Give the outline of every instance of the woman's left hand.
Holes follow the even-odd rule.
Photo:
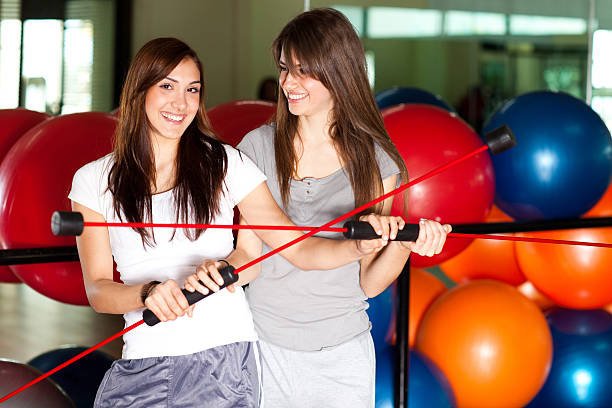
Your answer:
[[[431,257],[441,252],[446,240],[447,234],[451,232],[452,228],[448,223],[443,225],[438,222],[431,220],[421,219],[419,223],[419,234],[415,242],[407,241],[401,241],[401,244],[419,255]]]

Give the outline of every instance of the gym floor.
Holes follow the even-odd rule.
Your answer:
[[[25,284],[0,283],[0,358],[15,360],[24,363],[45,352],[59,348],[66,345],[90,347],[106,339],[124,328],[124,322],[121,315],[98,314],[91,307],[68,305],[44,296],[35,291]],[[121,358],[122,339],[116,339],[99,349],[117,358]]]

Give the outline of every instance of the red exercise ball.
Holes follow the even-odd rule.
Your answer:
[[[21,107],[16,109],[4,109],[0,110],[0,163],[9,150],[18,139],[31,128],[41,122],[51,117],[44,113],[28,110]],[[8,266],[0,266],[0,283],[19,283],[21,282],[13,273]]]
[[[70,202],[67,197],[70,190],[73,176],[77,169],[87,163],[103,156],[111,151],[111,139],[118,120],[110,114],[97,112],[88,112],[60,116],[46,121],[31,129],[13,146],[0,166],[0,245],[5,249],[75,245],[75,237],[54,237],[51,231],[50,222],[52,213],[57,210],[70,210]],[[11,266],[12,271],[25,283],[44,295],[63,302],[78,305],[88,305],[79,262],[54,263]]]
[[[465,250],[439,265],[447,276],[456,282],[461,283],[477,279],[495,279],[513,285],[524,283],[526,279],[519,267],[515,254],[515,246],[513,241],[508,241],[484,239],[475,239]],[[511,218],[501,211],[497,206],[493,205],[490,212],[485,221],[489,223],[504,222],[513,222]],[[511,236],[515,234],[504,234]]]
[[[412,349],[414,345],[419,325],[425,312],[428,308],[441,294],[447,290],[445,285],[437,278],[432,274],[422,269],[416,268],[410,268],[410,285],[409,308],[409,345]]]
[[[448,379],[455,393],[458,407],[478,408],[501,407],[523,407],[536,395],[546,380],[552,362],[552,339],[549,327],[543,314],[536,305],[510,285],[492,280],[479,280],[455,287],[442,295],[433,303],[423,317],[416,340],[416,348],[436,363]]]
[[[465,155],[472,152],[484,144],[473,129],[455,114],[430,105],[409,104],[384,109],[382,113],[386,129],[406,164],[411,181],[412,180]],[[488,153],[484,152],[407,189],[409,202],[407,208],[410,222],[418,222],[419,218],[431,219],[444,223],[478,223],[485,219],[493,202],[495,185],[492,163]],[[413,255],[411,261],[414,266],[423,267],[435,265],[452,257],[467,247],[472,240],[449,238],[440,254],[430,258]],[[397,194],[394,200],[392,213],[396,215],[403,214],[403,194]]]
[[[75,408],[74,402],[68,396],[55,382],[48,378],[45,379],[31,386],[12,397],[2,403],[2,408],[20,408],[24,407],[33,408]],[[35,368],[15,361],[0,359],[0,398],[5,396],[19,388],[29,383],[43,374],[42,372]]]
[[[259,100],[239,100],[218,105],[208,110],[207,112],[213,128],[222,141],[236,147],[247,133],[266,123],[272,118],[276,111],[276,104],[272,102]]]

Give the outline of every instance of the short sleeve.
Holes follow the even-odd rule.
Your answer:
[[[228,145],[224,145],[228,156],[228,167],[225,180],[226,187],[233,205],[237,205],[240,201],[260,184],[266,181],[266,177],[246,154],[242,154],[237,150]]]
[[[265,171],[265,164],[264,162],[266,155],[270,153],[261,150],[268,148],[273,150],[273,146],[267,146],[271,140],[273,142],[274,128],[272,125],[264,125],[253,130],[245,135],[241,142],[237,145],[237,149],[248,156],[259,168]]]
[[[105,188],[100,184],[103,178],[99,169],[101,165],[100,161],[94,161],[78,169],[73,178],[72,185],[68,198],[73,201],[83,205],[92,210],[104,215],[103,202],[103,196]]]
[[[395,161],[375,142],[375,153],[381,176],[381,179],[384,180],[391,176],[401,173]],[[398,186],[401,181],[398,176]]]

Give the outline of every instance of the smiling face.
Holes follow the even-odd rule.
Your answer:
[[[148,90],[145,97],[145,109],[147,117],[152,126],[150,136],[160,142],[165,139],[178,141],[186,129],[194,119],[200,105],[200,72],[193,59],[186,57],[164,78]]]
[[[333,97],[327,88],[318,80],[309,75],[302,67],[299,61],[295,59],[292,61],[297,72],[290,72],[287,66],[286,55],[281,51],[281,57],[279,61],[280,71],[279,84],[288,102],[289,111],[294,115],[309,117],[307,116],[323,115],[327,116],[334,106]]]

